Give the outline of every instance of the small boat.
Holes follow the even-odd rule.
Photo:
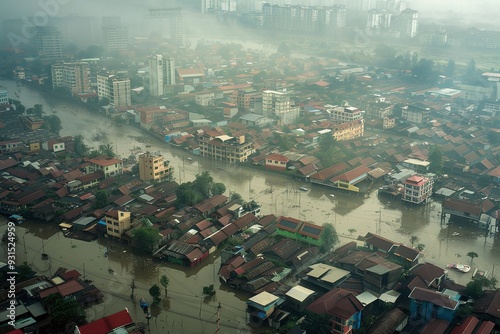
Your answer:
[[[304,191],[308,191],[308,188],[307,188],[303,186],[302,185],[299,189],[299,190]]]
[[[466,273],[470,271],[471,267],[469,265],[461,264],[448,264],[447,267],[451,269],[454,269],[461,272]]]
[[[332,198],[335,198],[335,195],[333,194],[328,195]]]
[[[452,236],[457,236],[461,233],[457,232],[454,232],[453,231]]]
[[[192,158],[188,157],[187,159],[188,161],[192,161]]]

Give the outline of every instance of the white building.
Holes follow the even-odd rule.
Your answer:
[[[68,62],[52,65],[51,69],[52,75],[52,82],[53,88],[63,87],[69,89],[72,94],[87,93],[92,91],[91,87],[90,68],[88,62]]]
[[[121,159],[113,158],[104,156],[100,156],[89,160],[90,165],[88,167],[87,173],[91,173],[99,171],[103,172],[106,178],[112,176],[121,175],[123,172],[123,163]]]
[[[164,58],[163,61],[163,84],[166,85],[175,85],[176,83],[175,58]]]
[[[115,107],[120,107],[127,106],[131,105],[131,95],[130,78],[120,78],[113,74],[106,73],[102,73],[97,75],[98,95],[99,99],[107,98],[109,101],[109,103]]]
[[[153,38],[158,37],[161,39],[167,39],[172,41],[177,44],[183,44],[183,25],[182,12],[181,8],[155,8],[153,9],[149,9],[149,12],[145,19],[145,26],[147,37]]]
[[[162,55],[154,55],[149,57],[148,56],[149,79],[149,91],[151,96],[163,96],[164,92],[163,88],[164,82],[163,69],[164,71],[164,61]]]
[[[391,24],[392,13],[391,13],[386,10],[377,10],[373,9],[368,12],[367,27],[367,28],[371,29],[375,28],[382,29],[386,29],[390,28]]]
[[[104,43],[108,52],[111,51],[125,51],[128,47],[129,38],[128,27],[121,24],[121,17],[103,17],[102,22],[102,26]]]
[[[417,36],[418,30],[418,11],[407,8],[403,11],[401,13],[397,18],[397,22],[398,28],[402,37],[408,37],[412,38]]]
[[[327,111],[334,122],[339,123],[346,123],[354,121],[363,118],[363,112],[357,108],[350,106],[346,103],[341,106],[336,106],[326,105]]]
[[[300,108],[294,104],[288,93],[269,90],[267,90],[262,93],[262,114],[266,117],[274,118],[279,120],[279,123],[284,125],[289,124],[295,121],[299,116]]]

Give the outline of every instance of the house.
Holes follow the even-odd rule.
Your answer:
[[[286,170],[288,161],[290,160],[288,158],[284,156],[279,154],[274,153],[269,155],[268,155],[265,160],[265,167],[268,169],[283,171]]]
[[[398,244],[390,240],[375,234],[369,232],[364,238],[365,238],[365,246],[371,250],[386,253],[392,253],[398,246]]]
[[[306,243],[318,246],[322,246],[325,241],[321,238],[324,228],[323,226],[319,226],[314,224],[301,221],[294,218],[289,217],[281,216],[276,226],[276,234],[287,238]]]
[[[459,303],[458,299],[460,296],[458,293],[454,295],[456,299],[452,299],[450,296],[443,293],[419,287],[415,287],[412,291],[409,296],[411,300],[410,307],[410,316],[411,320],[421,320],[428,323],[433,318],[446,320],[451,322],[454,319],[456,310],[458,309]]]
[[[421,263],[410,269],[411,275],[420,280],[425,284],[427,288],[432,289],[438,290],[446,275],[445,270],[441,268],[430,263]]]
[[[107,316],[84,325],[80,326],[75,329],[75,333],[82,334],[98,334],[124,332],[122,333],[140,332],[145,329],[145,324],[143,323],[134,324],[134,323],[127,309],[118,312]]]
[[[279,297],[272,294],[264,291],[250,298],[247,302],[247,323],[254,327],[258,327],[275,311],[276,307],[283,303],[285,301]]]
[[[294,311],[300,314],[302,314],[306,307],[314,300],[316,293],[315,291],[309,289],[299,285],[298,285],[291,288],[286,294],[286,300],[284,305],[289,309]]]
[[[123,210],[114,209],[105,213],[103,220],[106,222],[106,231],[109,236],[120,239],[122,238],[123,233],[131,228],[131,213]]]
[[[351,273],[345,270],[335,267],[320,263],[309,266],[309,270],[310,269],[302,279],[301,284],[310,288],[313,289],[324,292],[325,291],[329,291],[334,288],[338,287],[340,284],[351,276]]]
[[[123,174],[123,160],[106,156],[99,156],[89,160],[89,164],[88,168],[87,173],[92,173],[98,171],[103,171],[105,178],[112,176],[119,175]]]
[[[481,319],[490,321],[495,323],[496,326],[500,325],[500,291],[484,291],[484,294],[473,303],[473,312]]]
[[[399,245],[396,249],[394,249],[392,253],[392,257],[395,261],[399,263],[405,268],[410,268],[418,264],[418,260],[420,256],[420,252],[416,249],[403,245]]]
[[[420,175],[413,175],[405,180],[404,185],[404,190],[402,200],[414,204],[418,204],[427,203],[431,196],[433,192],[433,186],[434,182],[432,177],[428,177]]]
[[[52,139],[42,142],[42,149],[47,150],[47,151],[56,153],[62,151],[63,151],[66,149],[65,142],[60,140],[55,139]]]
[[[408,315],[406,314],[398,308],[394,308],[384,313],[367,329],[366,334],[391,334],[396,332],[400,333],[407,324],[408,322]]]
[[[364,307],[356,298],[354,293],[348,290],[339,288],[335,288],[330,291],[309,305],[306,309],[311,312],[321,315],[325,315],[329,320],[332,326],[331,332],[338,334],[343,333],[347,334],[359,329],[361,322],[361,312]]]

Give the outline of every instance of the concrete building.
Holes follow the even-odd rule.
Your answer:
[[[89,160],[90,165],[87,168],[87,173],[93,173],[97,171],[102,171],[106,178],[112,176],[121,175],[123,172],[123,162],[121,159],[113,158],[105,156],[100,156]]]
[[[168,179],[170,179],[173,173],[173,167],[169,165],[169,161],[165,161],[163,156],[160,154],[153,154],[148,152],[140,155],[138,160],[139,166],[139,176],[141,180],[146,181],[150,180],[157,181]]]
[[[119,107],[128,106],[132,104],[131,99],[131,95],[130,78],[121,78],[113,74],[107,73],[101,73],[97,75],[97,82],[98,94],[99,100],[106,98],[108,99],[110,104],[114,106],[115,108]]]
[[[149,10],[148,14],[145,18],[145,26],[147,37],[152,38],[159,38],[165,40],[165,39],[181,45],[183,42],[183,21],[181,8],[155,8]]]
[[[407,8],[403,11],[402,11],[400,15],[396,17],[395,24],[395,29],[400,32],[401,37],[407,37],[412,38],[417,36],[418,30],[418,11]]]
[[[419,175],[414,175],[408,178],[407,178],[404,184],[404,191],[402,199],[403,201],[415,204],[425,203],[431,198],[433,186],[433,178]]]
[[[50,26],[40,26],[36,28],[36,34],[34,40],[37,52],[39,57],[51,59],[60,59],[64,57],[63,48],[63,43],[62,36],[60,32],[56,27]]]
[[[345,123],[354,121],[363,118],[363,112],[357,108],[350,106],[346,103],[341,106],[336,106],[326,105],[327,111],[334,122],[339,123]]]
[[[131,213],[127,211],[118,210],[114,209],[109,211],[105,213],[104,219],[106,223],[106,231],[109,236],[117,238],[121,238],[123,233],[131,228]]]
[[[333,137],[338,141],[342,141],[354,139],[360,137],[364,135],[364,119],[358,119],[353,121],[335,125],[333,126],[332,133]]]
[[[154,55],[149,57],[148,58],[149,80],[149,91],[151,96],[163,96],[164,92],[163,88],[164,82],[163,69],[164,71],[164,61],[162,55]]]
[[[163,61],[163,82],[164,86],[167,85],[175,85],[176,83],[175,58],[164,58]]]
[[[380,10],[373,9],[368,12],[367,27],[367,28],[372,29],[376,28],[377,29],[389,29],[391,25],[391,23],[392,13],[384,9]]]
[[[245,141],[245,136],[240,136],[236,138],[225,135],[214,137],[208,135],[204,135],[199,139],[200,153],[202,156],[206,156],[216,160],[231,162],[243,162],[247,160],[249,156],[255,152],[255,150],[252,143]]]
[[[8,91],[4,89],[0,88],[0,105],[7,105],[9,104],[9,100]]]
[[[271,118],[278,119],[279,124],[286,125],[294,122],[299,116],[300,110],[298,106],[295,106],[294,102],[287,93],[283,92],[279,92],[270,90],[262,91],[262,115]]]
[[[103,38],[105,47],[108,52],[117,51],[123,51],[127,50],[129,42],[128,27],[124,25],[122,25],[120,17],[103,17],[102,22]]]
[[[53,89],[60,88],[60,87],[68,89],[73,95],[83,93],[87,93],[92,91],[91,85],[91,81],[89,64],[86,62],[65,62],[63,63],[55,64],[51,66],[52,78],[52,83]]]

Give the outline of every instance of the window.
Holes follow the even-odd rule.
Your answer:
[[[118,229],[114,229],[115,234],[116,233],[119,233],[119,230]]]

